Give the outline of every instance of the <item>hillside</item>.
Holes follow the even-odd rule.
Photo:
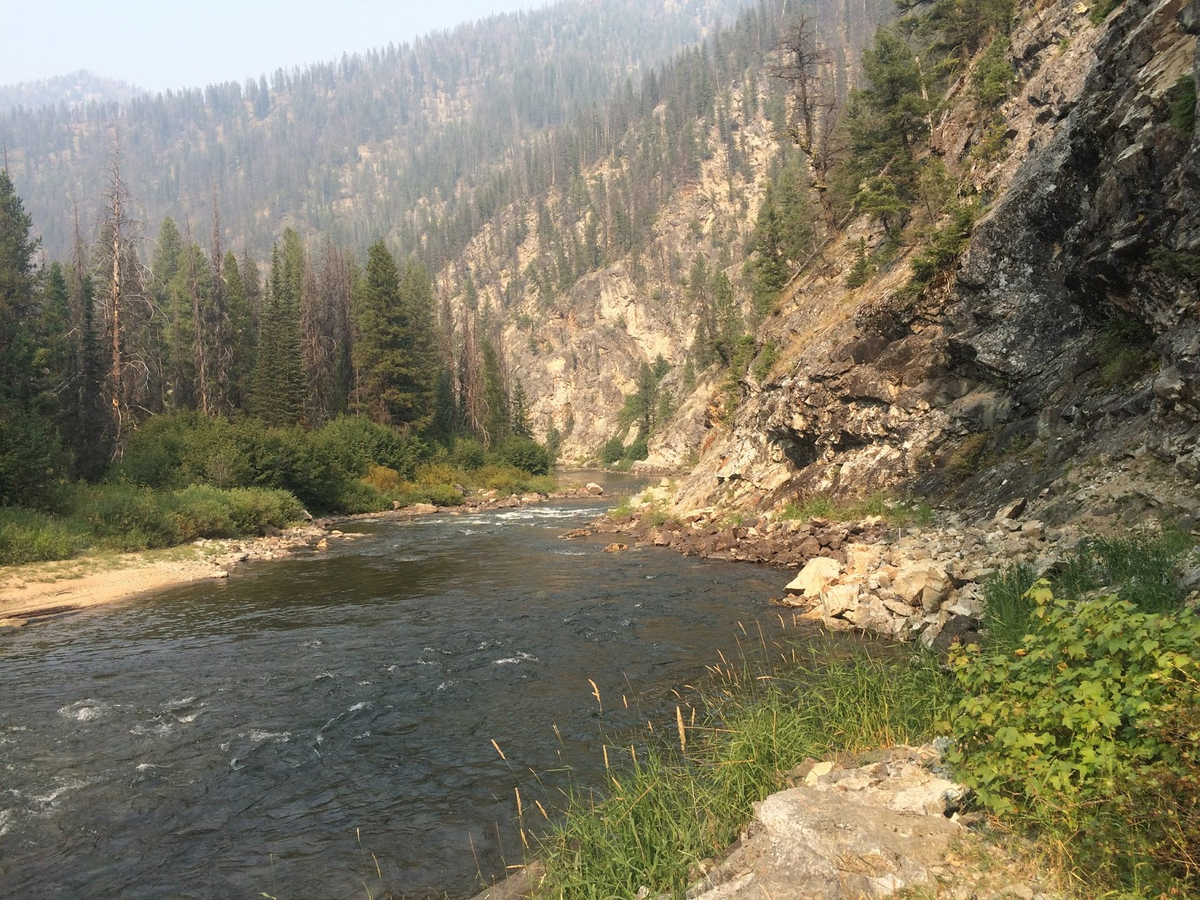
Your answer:
[[[888,242],[880,220],[859,214],[793,282],[759,340],[778,340],[781,356],[766,378],[743,377],[734,418],[702,432],[698,463],[683,481],[675,503],[680,511],[709,506],[760,513],[815,494],[862,496],[876,490],[929,498],[989,516],[1004,500],[1028,499],[1042,518],[1059,521],[1094,512],[1133,520],[1146,511],[1191,523],[1200,518],[1197,497],[1196,327],[1200,136],[1194,127],[1197,7],[1182,0],[1129,0],[1097,23],[1082,4],[1024,3],[1006,55],[1013,67],[1012,91],[991,116],[974,95],[971,70],[951,82],[930,140],[934,153],[988,204],[958,256],[925,280],[916,273],[928,241],[911,232],[898,253],[878,254],[877,273],[855,288],[846,287],[861,246],[879,248]],[[651,462],[673,463],[681,424],[651,442]]]
[[[554,141],[551,129],[599,113],[615,88],[733,19],[746,0],[692,0],[664,5],[625,0],[601,4],[569,0],[529,13],[499,15],[399,46],[394,44],[249,80],[139,96],[122,103],[99,99],[76,106],[14,109],[0,114],[0,142],[8,148],[10,172],[52,257],[64,257],[70,246],[74,204],[88,220],[103,189],[112,146],[111,128],[117,126],[125,178],[141,208],[138,217],[149,232],[166,216],[206,222],[215,198],[223,217],[225,243],[262,255],[286,225],[361,248],[381,236],[397,242],[404,256],[421,248],[431,269],[445,261],[506,196],[529,196],[539,185],[526,183],[526,166],[539,141]],[[587,148],[554,147],[560,165]]]
[[[117,104],[126,102],[145,92],[133,85],[84,70],[80,70],[69,74],[28,82],[0,86],[0,113],[8,113],[19,107],[32,110],[47,106],[63,106],[70,108],[90,104]]]

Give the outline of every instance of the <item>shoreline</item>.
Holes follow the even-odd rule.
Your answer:
[[[205,539],[170,548],[119,554],[89,554],[65,560],[0,568],[0,631],[22,627],[36,621],[132,599],[192,583],[228,578],[241,562],[283,559],[308,550],[323,551],[331,540],[353,540],[360,536],[339,531],[338,525],[362,521],[401,521],[432,515],[456,515],[531,505],[556,500],[595,498],[602,496],[582,486],[547,495],[528,494],[499,498],[470,498],[460,506],[440,507],[424,504],[378,512],[320,518],[293,526],[276,534],[258,537]]]

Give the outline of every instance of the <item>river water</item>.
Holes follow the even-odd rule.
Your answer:
[[[613,504],[610,498],[420,520],[355,524],[364,537],[287,561],[246,565],[229,578],[37,624],[0,638],[0,898],[331,898],[442,893],[462,897],[521,858],[514,789],[519,789],[528,814],[535,799],[550,807],[567,784],[600,784],[604,739],[675,710],[670,688],[700,679],[705,667],[780,625],[764,602],[784,574],[744,565],[700,561],[653,549],[606,555],[603,540],[563,541],[560,536]]]

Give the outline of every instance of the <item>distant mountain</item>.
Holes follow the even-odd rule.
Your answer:
[[[29,110],[62,104],[73,107],[89,103],[105,104],[126,102],[145,91],[135,86],[82,69],[72,73],[39,80],[0,86],[0,112],[9,112],[19,106]]]
[[[677,0],[667,4],[638,0],[565,0],[536,11],[501,15],[415,40],[250,80],[73,106],[24,107],[0,111],[0,142],[8,148],[10,172],[48,252],[61,257],[69,244],[74,203],[90,219],[105,184],[113,125],[119,122],[123,180],[145,211],[138,216],[151,234],[165,215],[199,224],[210,220],[215,192],[228,243],[263,254],[287,225],[358,247],[384,235],[412,253],[432,229],[446,238],[436,255],[452,255],[500,203],[524,191],[505,174],[521,168],[528,153],[543,149],[553,129],[600,113],[614,90],[732,21],[751,0]],[[554,176],[578,165],[579,148],[555,146]]]

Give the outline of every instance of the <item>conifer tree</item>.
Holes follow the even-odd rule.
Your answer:
[[[270,425],[293,425],[304,421],[306,405],[304,367],[301,342],[298,299],[287,276],[279,247],[273,247],[269,289],[263,306],[262,321],[254,371],[254,413]]]
[[[226,251],[221,268],[221,279],[223,283],[228,321],[228,373],[227,402],[231,410],[244,409],[250,397],[254,352],[254,331],[248,295],[237,259],[232,251]]]
[[[375,421],[386,424],[424,427],[432,417],[437,368],[432,289],[428,275],[422,264],[409,262],[401,275],[386,244],[382,240],[369,247],[366,273],[356,288],[354,310],[355,328],[354,357],[357,380],[356,407]]]

